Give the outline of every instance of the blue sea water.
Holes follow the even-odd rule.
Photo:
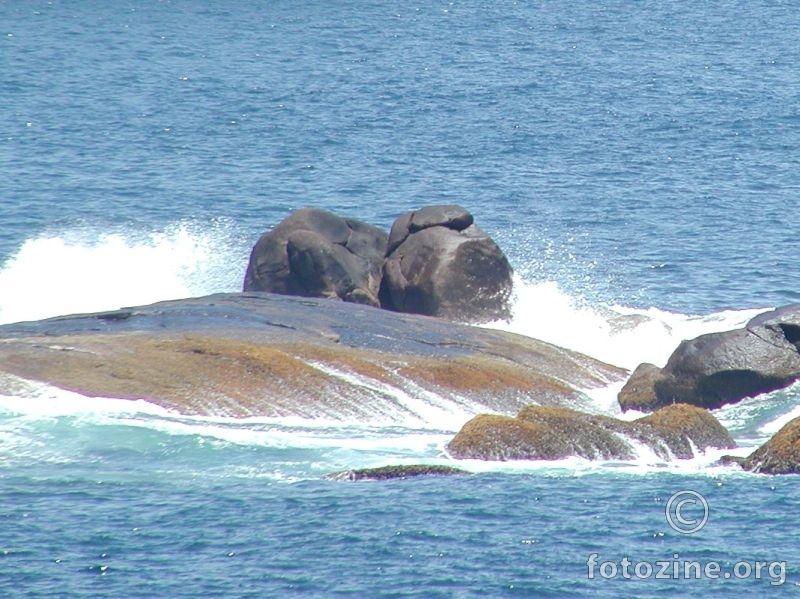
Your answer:
[[[314,205],[388,227],[401,212],[434,203],[461,203],[504,248],[518,274],[515,316],[505,328],[554,341],[630,369],[645,359],[662,362],[681,339],[738,325],[759,309],[800,301],[795,215],[800,195],[800,12],[795,2],[429,2],[129,2],[0,0],[0,323],[239,289],[251,243],[294,208]],[[348,468],[420,461],[450,463],[442,447],[464,421],[432,421],[421,424],[294,422],[185,418],[147,404],[83,398],[44,387],[0,399],[0,595],[11,597],[488,597],[761,596],[792,593],[800,582],[800,555],[792,532],[800,522],[797,477],[771,479],[713,465],[715,455],[666,464],[645,453],[633,463],[460,464],[478,474],[468,478],[350,484],[322,479],[325,473]],[[593,552],[603,560],[717,559],[727,568],[739,560],[787,561],[785,584],[770,586],[770,580],[589,580],[586,561]],[[745,448],[759,444],[800,411],[800,392],[794,388],[716,412]],[[678,535],[664,521],[665,500],[681,489],[697,489],[710,501],[710,522],[696,535]],[[613,390],[596,396],[598,412],[613,412]],[[614,324],[630,314],[642,319],[631,330]]]

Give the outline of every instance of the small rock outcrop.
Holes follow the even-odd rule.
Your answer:
[[[590,459],[632,459],[636,456],[635,443],[644,443],[663,459],[694,457],[694,449],[719,448],[732,448],[736,446],[727,430],[706,410],[688,405],[677,404],[666,407],[651,415],[629,422],[603,416],[592,415],[561,407],[527,406],[514,417],[494,415],[479,415],[468,422],[447,446],[452,457],[467,459],[500,460],[554,460],[574,456]]]
[[[654,387],[655,382],[661,378],[661,369],[653,364],[643,362],[633,372],[626,383],[618,394],[618,401],[623,412],[631,409],[646,412],[652,412],[660,406]]]
[[[800,303],[783,307],[760,315],[750,320],[744,328],[724,332],[707,334],[681,343],[671,356],[663,369],[656,371],[650,366],[639,366],[618,396],[622,409],[651,410],[678,402],[713,409],[753,396],[783,388],[800,379]]]
[[[457,476],[470,475],[468,471],[453,467],[441,465],[422,465],[401,465],[349,470],[328,475],[324,478],[336,480],[359,481],[363,480],[378,481],[419,477],[444,476]]]
[[[766,443],[749,456],[743,460],[739,461],[743,468],[753,472],[769,474],[800,474],[800,418],[795,418],[787,424]]]
[[[292,213],[272,230],[262,235],[252,250],[243,285],[244,291],[265,291],[287,295],[336,298],[351,302],[379,306],[378,296],[388,235],[376,227],[353,219],[341,218],[329,212],[316,209],[301,209]]]
[[[381,307],[400,312],[417,313],[468,322],[487,322],[510,317],[508,301],[512,290],[512,269],[504,253],[488,235],[474,224],[473,216],[459,205],[432,206],[402,215],[394,222],[389,237],[380,292]]]

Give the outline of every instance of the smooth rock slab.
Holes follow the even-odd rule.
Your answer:
[[[147,400],[181,413],[207,415],[323,418],[344,421],[405,423],[425,420],[431,410],[453,415],[453,426],[460,426],[466,416],[487,410],[512,414],[528,403],[583,405],[589,402],[581,389],[604,386],[623,377],[622,370],[577,353],[522,336],[415,315],[401,314],[350,303],[261,293],[238,293],[172,301],[96,314],[68,316],[34,322],[0,326],[0,393],[20,393],[21,379],[40,382],[89,396]]]

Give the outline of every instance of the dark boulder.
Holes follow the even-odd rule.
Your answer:
[[[367,480],[376,481],[422,477],[441,476],[459,476],[471,474],[464,470],[450,466],[417,464],[419,465],[397,465],[372,468],[348,470],[331,474],[324,477],[333,480],[341,480],[356,481]]]
[[[432,206],[400,216],[393,225],[389,237],[380,295],[382,307],[396,311],[439,316],[454,320],[474,322],[486,322],[509,318],[509,300],[512,289],[512,269],[503,252],[489,236],[474,224],[472,215],[460,206]]]
[[[654,388],[655,382],[661,378],[661,369],[651,363],[641,363],[633,372],[618,394],[618,401],[623,412],[632,409],[647,412],[652,411],[660,407]]]
[[[748,331],[769,343],[788,351],[800,351],[800,304],[792,304],[759,315],[750,320],[746,326]]]
[[[708,334],[689,341],[682,342],[669,359],[654,385],[658,405],[666,405],[676,402],[681,402],[713,409],[750,397],[785,387],[800,378],[800,305],[792,305],[754,317],[744,328],[726,332]]]
[[[382,266],[388,237],[385,232],[368,224],[352,219],[341,218],[331,213],[316,209],[302,209],[294,212],[258,240],[252,250],[243,285],[244,291],[267,291],[287,295],[336,298],[351,302],[380,306],[378,295],[382,273]]]
[[[769,474],[800,474],[800,418],[795,418],[788,423],[769,441],[739,463],[744,469],[755,472]]]
[[[612,459],[629,460],[636,456],[636,443],[644,443],[663,459],[694,457],[694,448],[702,450],[708,448],[734,448],[735,444],[727,431],[707,410],[687,405],[678,404],[663,408],[654,414],[629,422],[604,416],[592,415],[561,407],[527,406],[515,417],[492,415],[480,415],[470,420],[448,444],[448,450],[453,457],[490,460],[553,460],[574,456],[590,459]]]

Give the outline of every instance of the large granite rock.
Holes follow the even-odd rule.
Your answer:
[[[636,454],[635,443],[644,443],[664,459],[694,457],[694,448],[731,448],[736,447],[730,435],[707,410],[682,404],[677,404],[663,408],[655,413],[631,422],[586,413],[562,407],[528,406],[522,409],[516,417],[483,414],[475,417],[466,424],[447,446],[449,453],[456,458],[492,460],[554,460],[574,456],[590,459],[633,459]]]
[[[389,237],[380,297],[382,307],[396,311],[432,315],[465,322],[488,322],[509,317],[509,300],[512,289],[512,270],[506,257],[494,241],[474,224],[472,215],[460,206],[432,206],[400,216],[393,225]]]
[[[768,474],[800,474],[800,418],[795,418],[787,424],[766,443],[745,459],[739,461],[743,468],[750,471]]]
[[[638,367],[618,398],[623,409],[652,409],[678,402],[714,409],[750,397],[788,386],[800,378],[800,305],[790,305],[760,315],[754,318],[743,328],[725,332],[708,334],[681,343],[659,373],[648,367]]]
[[[262,235],[252,250],[243,285],[244,291],[264,291],[297,296],[336,298],[351,302],[379,306],[378,295],[388,235],[376,227],[353,219],[341,218],[329,212],[316,209],[301,209],[292,213],[272,230]]]
[[[442,320],[375,309],[351,303],[259,293],[239,293],[172,301],[102,313],[62,317],[35,322],[0,326],[0,394],[40,396],[40,389],[26,381],[38,381],[89,396],[144,399],[181,413],[208,415],[324,418],[347,421],[404,423],[451,416],[457,424],[481,410],[513,414],[527,403],[586,405],[589,401],[580,389],[604,386],[623,377],[624,371],[580,354],[514,334],[457,324]]]

